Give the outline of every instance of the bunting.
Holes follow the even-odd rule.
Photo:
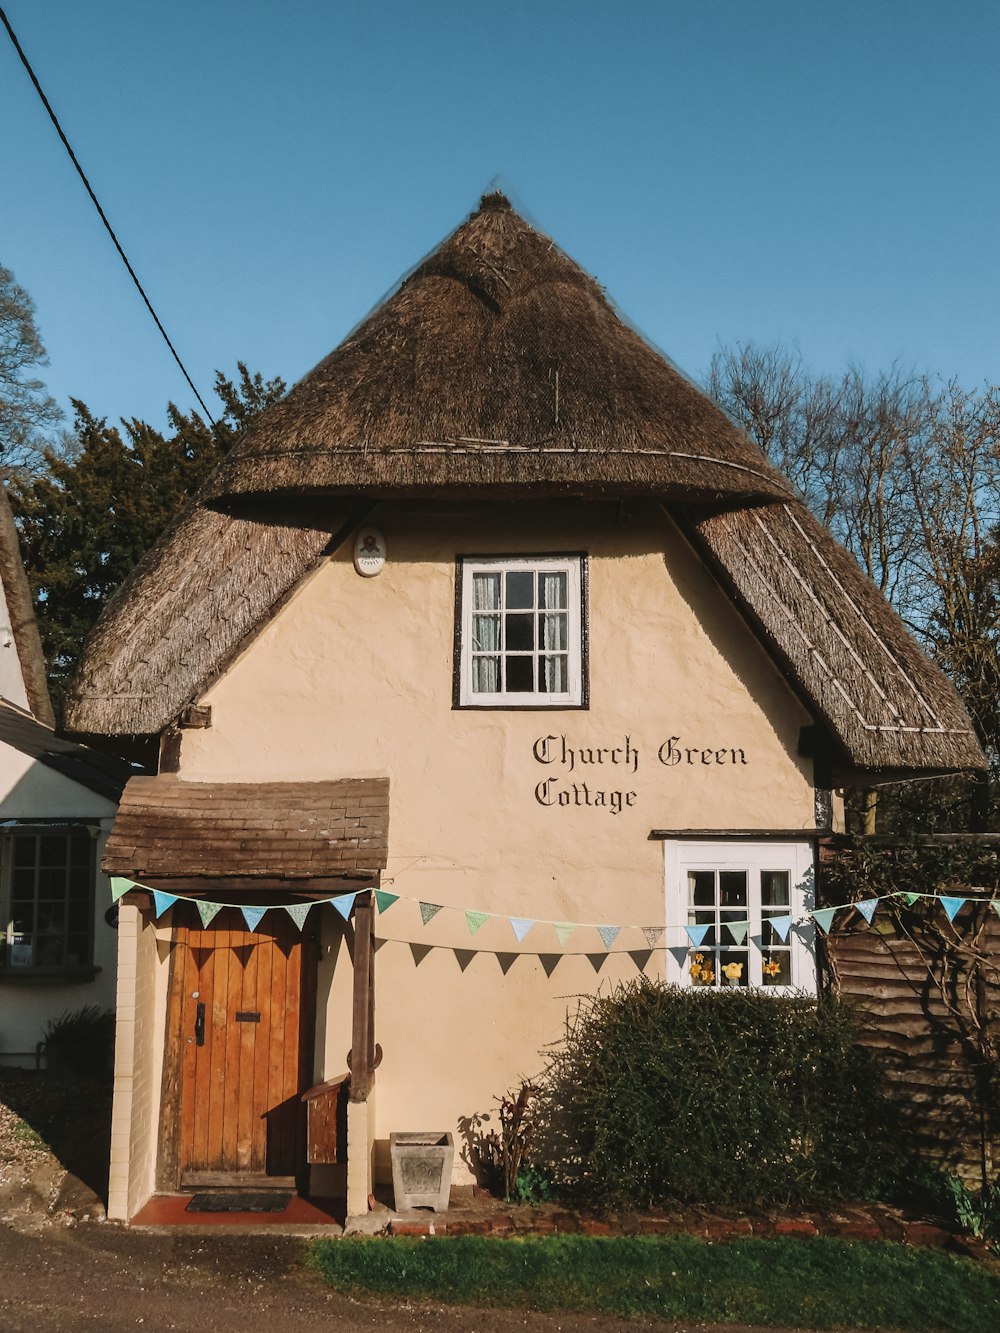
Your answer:
[[[117,902],[123,895],[131,889],[137,886],[130,880],[126,878],[112,876],[110,879],[111,893],[113,902]]]
[[[489,918],[489,914],[477,911],[466,911],[465,916],[470,935],[473,937]]]
[[[422,924],[426,926],[443,911],[462,912],[470,936],[474,936],[491,919],[506,921],[519,945],[537,925],[552,927],[562,951],[576,931],[586,927],[596,930],[604,946],[604,955],[583,952],[599,972],[598,960],[605,959],[623,931],[640,931],[648,949],[636,949],[633,942],[619,953],[627,954],[641,971],[653,952],[662,950],[674,957],[680,967],[685,966],[691,949],[724,947],[725,934],[739,947],[746,947],[748,935],[759,944],[761,936],[752,934],[755,923],[749,920],[720,922],[720,936],[704,944],[714,926],[702,923],[675,926],[557,921],[513,916],[404,898],[417,906]],[[285,904],[225,904],[154,888],[120,875],[109,878],[113,903],[134,889],[152,894],[154,916],[158,920],[178,902],[192,902],[205,929],[226,906],[241,913],[249,931],[256,932],[268,911],[284,911],[301,932],[316,901],[331,906],[348,921],[359,893],[372,892],[369,888],[352,890],[326,899]],[[807,910],[796,916],[789,913],[762,916],[759,929],[769,925],[783,942],[794,930],[814,925],[824,934],[830,934],[838,913],[856,911],[870,926],[881,903],[897,898],[911,908],[921,901],[937,902],[951,923],[969,901],[986,903],[1000,917],[1000,898],[967,897],[899,890],[882,896]],[[401,895],[378,889],[373,893],[380,914],[401,900]],[[549,976],[565,953],[528,951],[529,955],[539,958]],[[505,973],[522,954],[489,949],[485,951],[501,960]],[[455,951],[464,970],[477,950]],[[431,946],[417,945],[421,961]]]
[[[267,909],[262,907],[248,906],[244,906],[240,909],[248,929],[251,933],[255,932],[257,927],[264,916]]]

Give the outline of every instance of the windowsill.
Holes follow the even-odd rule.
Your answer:
[[[94,964],[70,968],[22,968],[6,966],[0,966],[0,986],[6,983],[33,986],[76,984],[91,982],[102,969]]]

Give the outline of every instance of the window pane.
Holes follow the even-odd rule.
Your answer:
[[[509,571],[506,576],[506,605],[508,609],[532,608],[534,604],[534,573],[530,571]]]
[[[790,902],[790,894],[789,873],[785,871],[761,871],[761,899],[763,907],[773,906],[787,907]]]
[[[745,871],[721,870],[719,874],[719,898],[722,905],[732,907],[747,907],[747,875]]]
[[[21,836],[14,839],[13,863],[15,867],[33,867],[35,863],[37,842],[34,837]]]
[[[473,660],[473,692],[478,693],[496,694],[500,691],[500,657],[478,657]]]
[[[473,579],[473,605],[475,610],[498,610],[500,606],[500,574],[474,574]]]
[[[500,620],[499,615],[491,615],[475,614],[473,618],[473,651],[481,651],[492,652],[499,650]]]
[[[70,901],[80,901],[89,903],[91,880],[89,868],[85,869],[71,868],[69,875],[68,894]]]
[[[565,573],[545,573],[540,575],[540,598],[539,605],[546,609],[564,609],[567,605],[567,581]]]
[[[692,871],[688,873],[689,896],[689,903],[696,905],[715,904],[715,875],[713,871]]]
[[[542,688],[548,693],[566,693],[568,689],[568,673],[567,658],[563,656],[549,656],[541,659],[541,672]]]
[[[513,693],[526,693],[534,692],[534,682],[533,659],[530,655],[522,657],[508,657],[504,658],[506,679],[506,691]]]
[[[509,652],[514,651],[531,651],[534,647],[534,617],[530,614],[507,614],[505,627],[506,635],[505,649]]]
[[[773,947],[781,948],[788,947],[785,941],[770,923],[770,921],[765,917],[762,922],[761,938],[762,948],[767,949]]]
[[[567,646],[567,618],[565,612],[539,614],[538,621],[539,646],[544,649],[551,650],[565,650]]]
[[[725,949],[719,953],[719,984],[727,986],[749,986],[749,958],[747,950]],[[726,970],[727,966],[730,970],[727,974]]]
[[[791,986],[791,962],[790,951],[773,951],[765,954],[762,969],[764,986]]]
[[[89,936],[82,934],[70,936],[68,940],[66,962],[71,965],[77,965],[87,962],[89,955]]]
[[[40,849],[39,864],[50,867],[65,865],[67,860],[67,839],[63,836],[44,836],[40,838]]]
[[[38,888],[39,898],[44,900],[53,899],[63,900],[66,895],[66,872],[64,868],[50,869],[42,869],[38,871]]]
[[[70,863],[76,867],[89,869],[91,861],[92,841],[89,835],[73,835],[70,840]]]

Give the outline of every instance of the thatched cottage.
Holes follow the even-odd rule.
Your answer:
[[[494,194],[329,356],[254,424],[110,605],[88,645],[68,711],[75,732],[156,742],[158,774],[129,782],[104,860],[120,889],[119,1032],[110,1211],[130,1218],[151,1194],[215,1183],[293,1183],[318,1195],[346,1189],[349,1213],[362,1212],[392,1131],[453,1131],[457,1180],[469,1172],[460,1128],[538,1066],[540,1049],[560,1034],[568,997],[644,970],[690,985],[692,940],[698,940],[709,985],[734,963],[740,985],[816,987],[812,891],[817,839],[838,821],[837,788],[872,776],[978,768],[984,760],[958,696],[880,597],[752,442],[616,314],[596,282]],[[339,1077],[350,1064],[346,1141],[317,1112],[305,1137],[303,1092]]]

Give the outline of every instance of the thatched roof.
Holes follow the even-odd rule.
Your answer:
[[[209,480],[202,494],[163,536],[106,610],[87,645],[67,706],[67,726],[81,734],[157,734],[212,682],[308,572],[352,530],[369,500],[415,495],[532,500],[571,494],[589,498],[644,494],[667,502],[832,739],[842,769],[944,771],[985,765],[956,690],[924,655],[849,555],[817,524],[751,441],[617,317],[595,283],[497,197],[491,198],[316,370],[261,417]]]
[[[791,488],[726,416],[618,316],[595,281],[513,211],[505,197],[495,193],[327,358],[251,427],[210,481],[205,495],[216,498],[286,492],[395,496],[487,488],[491,494],[645,494],[780,498]]]
[[[55,719],[48,690],[44,658],[28,580],[21,557],[17,531],[5,488],[0,484],[0,573],[13,637],[30,710],[33,716],[48,727],[54,726]]]
[[[379,778],[308,782],[242,783],[192,783],[167,774],[154,777],[133,777],[127,785],[101,864],[108,874],[127,876],[260,879],[371,877],[386,866],[389,810],[389,779]]]
[[[799,501],[704,514],[689,509],[686,523],[700,549],[819,721],[823,722],[840,749],[839,766],[867,770],[951,770],[984,768],[985,759],[963,704],[948,677],[926,657],[893,610],[853,559]]]

